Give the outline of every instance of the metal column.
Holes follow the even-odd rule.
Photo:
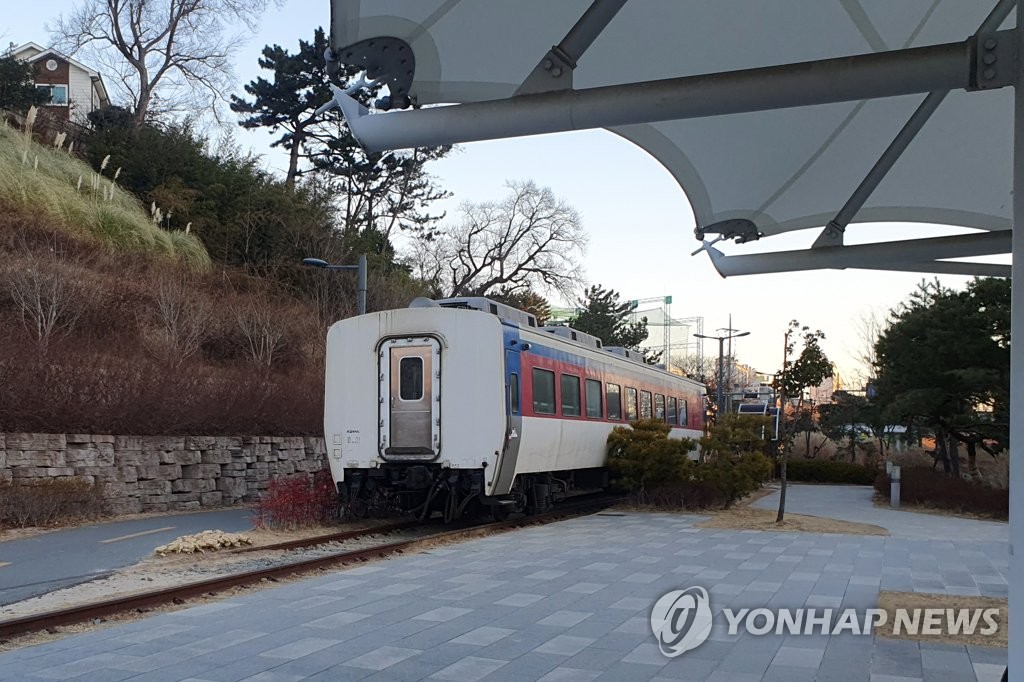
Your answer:
[[[1011,673],[1009,680],[1024,680],[1024,646],[1019,645],[1024,637],[1024,341],[1024,286],[1019,277],[1012,279],[1011,339],[1017,339],[1011,345],[1009,490],[1010,496],[1009,530],[1010,552],[1008,642],[1018,641],[1018,645],[1008,646],[1008,666]],[[1018,61],[1016,78],[1014,121],[1012,267],[1014,274],[1024,273],[1024,70]],[[1018,0],[1017,13],[1017,38],[1018,54],[1024,54],[1024,43],[1021,30],[1024,26],[1024,0]]]

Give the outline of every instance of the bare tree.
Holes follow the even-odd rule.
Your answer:
[[[59,249],[51,249],[46,256],[40,256],[35,253],[27,253],[21,262],[4,273],[4,284],[27,331],[35,338],[39,352],[46,355],[52,340],[71,332],[81,312],[79,304],[77,287]]]
[[[876,354],[875,347],[879,337],[887,325],[884,317],[875,310],[868,310],[862,312],[854,321],[854,327],[856,348],[851,353],[858,364],[854,372],[854,379],[862,386],[866,385],[875,375]]]
[[[549,188],[540,188],[531,181],[509,182],[509,195],[499,202],[466,203],[461,207],[462,223],[441,229],[437,235],[422,235],[413,242],[412,262],[416,274],[431,285],[440,296],[483,295],[500,288],[507,294],[529,289],[542,293],[557,292],[571,298],[583,284],[583,274],[579,262],[588,241],[580,215],[572,206],[555,196]]]
[[[251,33],[256,30],[259,16],[272,0],[84,0],[49,27],[54,45],[70,54],[85,53],[89,61],[111,76],[111,85],[121,100],[130,103],[135,126],[141,125],[151,114],[206,109],[216,113],[218,101],[235,85],[230,56],[242,42],[242,35],[229,33],[230,27],[239,26]]]
[[[177,366],[198,353],[209,332],[212,319],[212,312],[208,300],[192,288],[184,275],[176,273],[167,273],[158,281],[153,310],[152,327],[145,341],[153,353],[173,366]]]
[[[272,301],[264,294],[251,294],[243,301],[233,307],[235,321],[243,339],[243,351],[254,366],[269,368],[273,366],[275,359],[284,348],[286,333],[285,323],[279,319]]]

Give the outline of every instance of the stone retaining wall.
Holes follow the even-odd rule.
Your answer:
[[[20,482],[39,478],[80,476],[102,485],[112,513],[155,512],[173,510],[190,510],[255,500],[276,476],[318,471],[326,463],[323,438],[301,437],[205,437],[125,436],[69,434],[0,433],[0,482]]]

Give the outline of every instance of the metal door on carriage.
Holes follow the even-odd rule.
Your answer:
[[[381,451],[384,456],[421,459],[433,459],[438,453],[440,445],[440,346],[436,339],[429,337],[389,339],[380,353],[381,365]]]

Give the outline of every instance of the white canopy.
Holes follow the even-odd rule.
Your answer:
[[[790,64],[964,41],[978,30],[995,5],[995,0],[802,0],[781,3],[755,0],[634,0],[616,3],[591,44],[581,47],[577,67],[539,87],[522,86],[554,44],[558,45],[592,4],[589,0],[490,2],[478,0],[333,0],[332,47],[342,62],[349,47],[384,36],[404,40],[416,58],[410,94],[418,105],[502,100],[537,89],[568,88],[579,90]],[[914,94],[641,123],[608,127],[648,151],[673,174],[690,200],[700,228],[736,219],[750,220],[762,236],[804,228],[822,228],[832,220],[926,96],[922,90]],[[966,92],[962,85],[948,94],[853,217],[856,222],[925,222],[1006,231],[1011,225],[1012,150],[1006,134],[1012,128],[1013,89]],[[1009,252],[1009,239],[991,241],[963,255]],[[775,78],[764,77],[759,86],[770,93]],[[1012,28],[1013,16],[992,24]],[[681,98],[701,96],[695,91],[679,93]],[[839,246],[840,238],[819,245]],[[924,259],[950,257],[943,252]]]
[[[1010,267],[949,261],[953,258],[1010,253],[1018,269],[1024,254],[1024,232],[1009,229],[1024,216],[1024,30],[1011,14],[1024,0],[452,0],[332,0],[332,48],[327,61],[363,65],[369,77],[388,82],[391,97],[378,108],[447,103],[458,105],[372,114],[336,87],[334,102],[343,109],[354,136],[369,149],[404,148],[598,127],[608,128],[640,145],[665,165],[689,197],[697,219],[698,238],[731,238],[742,243],[788,230],[824,227],[810,250],[727,256],[703,243],[721,275],[837,267],[1010,275]],[[1015,642],[1024,628],[1024,465],[1019,461],[1024,437],[1024,343],[1011,346],[1011,564],[1009,629]],[[845,226],[855,221],[922,222],[979,228],[980,233],[902,241],[894,225],[893,242],[844,246]],[[1024,288],[1013,287],[1012,336],[1024,338]],[[1009,650],[1010,669],[1024,671],[1024,647]]]

